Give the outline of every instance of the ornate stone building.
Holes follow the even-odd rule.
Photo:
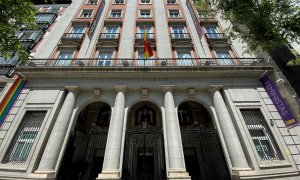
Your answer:
[[[223,30],[231,24],[220,17],[207,17],[202,11],[195,8],[191,0],[73,0],[70,4],[61,6],[55,19],[40,38],[34,42],[30,51],[33,59],[19,64],[14,72],[28,80],[0,128],[0,179],[126,179],[132,180],[185,179],[299,179],[300,157],[300,131],[299,126],[287,129],[273,102],[260,82],[259,77],[266,71],[273,75],[273,67],[264,59],[242,52],[245,45],[238,40],[229,41]],[[53,5],[38,5],[38,14],[41,20],[47,24],[53,15]],[[154,52],[154,56],[148,59],[143,58],[144,30]],[[5,83],[0,98],[3,99],[13,81],[9,79],[10,83]]]

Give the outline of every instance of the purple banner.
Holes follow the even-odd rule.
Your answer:
[[[269,73],[265,73],[260,77],[260,81],[264,87],[267,93],[271,99],[276,108],[285,124],[288,127],[286,128],[291,128],[297,126],[298,126],[298,124],[294,117],[294,116],[284,100],[278,90],[275,84],[272,80],[268,74]]]

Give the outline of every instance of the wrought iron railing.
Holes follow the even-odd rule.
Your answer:
[[[191,39],[190,33],[171,33],[171,39],[175,40],[178,39]]]
[[[260,66],[268,66],[268,63],[262,58],[194,58],[172,59],[128,59],[105,59],[82,58],[78,59],[32,59],[19,64],[19,66],[40,67],[204,67],[210,67],[223,66],[227,67],[232,66],[253,66],[251,67]]]
[[[136,37],[135,35],[136,39],[144,39],[144,33],[136,33]],[[155,33],[147,33],[147,38],[150,39],[155,39]]]
[[[205,37],[208,39],[226,39],[227,38],[225,34],[223,33],[205,33]]]
[[[62,37],[62,39],[69,40],[82,40],[84,37],[84,33],[64,33]]]
[[[119,39],[119,33],[100,33],[99,39]]]

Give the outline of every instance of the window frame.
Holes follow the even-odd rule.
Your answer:
[[[99,67],[113,66],[114,61],[111,59],[114,59],[115,53],[116,53],[114,48],[108,47],[99,47],[97,50],[96,57],[97,59],[96,66]],[[108,54],[111,53],[110,55],[111,57],[109,58],[105,57],[101,58],[99,57],[101,53],[102,54],[106,54],[106,55]],[[102,64],[104,65],[99,65],[100,62],[104,63]]]
[[[152,1],[150,0],[139,0],[139,4],[148,5],[152,3]],[[148,2],[142,2],[144,1],[150,1]]]
[[[37,154],[35,153],[37,150],[38,143],[40,143],[40,141],[44,141],[45,136],[43,134],[44,128],[48,127],[49,125],[49,118],[51,113],[52,105],[51,107],[47,106],[38,106],[34,105],[36,106],[28,106],[24,107],[22,111],[15,116],[15,120],[12,122],[11,126],[7,132],[7,136],[4,139],[0,147],[2,150],[0,153],[0,168],[5,170],[9,170],[18,168],[18,170],[27,170],[30,166],[30,162],[33,158],[37,158]],[[16,134],[21,123],[24,118],[27,111],[45,111],[46,113],[43,120],[42,121],[40,128],[36,136],[29,153],[25,162],[21,164],[5,163],[1,162],[4,160],[6,154],[10,147],[10,145]]]
[[[172,19],[177,19],[182,18],[181,13],[179,9],[168,9],[168,17]],[[178,15],[177,16],[171,15],[171,13],[174,14],[174,13],[178,13]]]
[[[243,133],[244,133],[243,139],[246,144],[246,149],[251,152],[255,156],[252,156],[257,163],[259,168],[264,169],[262,168],[281,167],[287,166],[291,167],[292,166],[290,162],[289,161],[291,157],[289,159],[284,150],[284,149],[288,149],[287,145],[284,142],[277,127],[274,125],[276,127],[271,127],[269,123],[267,121],[271,116],[272,115],[265,113],[269,111],[265,111],[266,107],[264,107],[259,103],[251,103],[251,105],[243,105],[243,103],[237,103],[235,107],[235,109],[237,113],[237,120],[240,122],[236,123],[241,126],[240,129],[244,129]],[[283,160],[261,160],[249,131],[244,118],[240,110],[242,109],[259,109],[263,117],[264,117],[265,123],[268,127],[272,136],[273,136],[274,141],[277,145],[280,152],[283,158]]]
[[[152,18],[152,10],[150,9],[140,9],[139,12],[139,16],[137,17],[141,18],[146,19]],[[141,14],[144,13],[149,13],[149,15],[145,15],[147,14],[143,15]]]
[[[94,11],[93,9],[83,9],[80,14],[80,18],[84,18],[89,19],[87,18],[92,18]],[[89,17],[85,17],[83,16],[85,12],[86,13],[87,13],[90,12],[90,16]]]
[[[86,4],[91,5],[97,5],[98,4],[98,0],[87,0]],[[93,2],[93,3],[92,4],[92,2]]]
[[[113,9],[110,11],[109,18],[118,19],[122,18],[122,16],[123,10],[121,9]],[[120,11],[120,16],[115,16],[114,18],[113,13],[119,13]]]
[[[178,4],[177,0],[166,0],[166,4],[168,4],[168,5],[174,5],[174,4]],[[174,1],[174,3],[172,3]],[[173,1],[171,2],[171,1]]]
[[[114,0],[113,4],[116,5],[120,5],[125,4],[125,0]]]

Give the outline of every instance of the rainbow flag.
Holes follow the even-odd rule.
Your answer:
[[[22,77],[18,77],[13,83],[9,90],[3,99],[0,104],[0,126],[2,125],[6,117],[10,110],[20,93],[26,83],[26,80],[21,78]]]

